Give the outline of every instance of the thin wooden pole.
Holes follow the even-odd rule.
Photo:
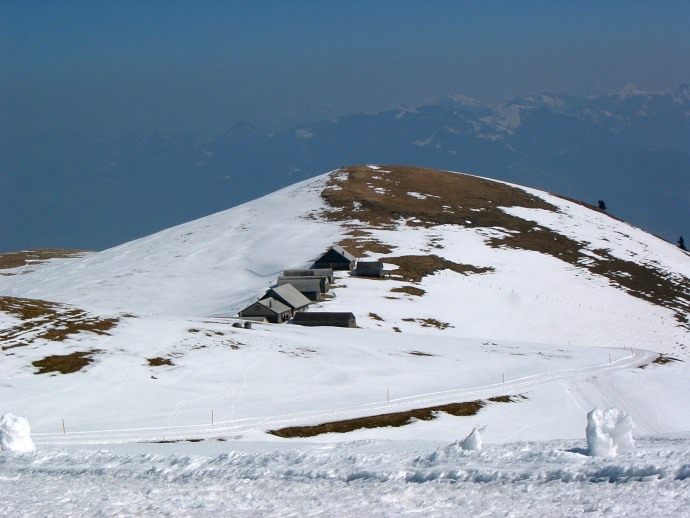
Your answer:
[[[61,419],[62,425],[62,430],[63,434],[67,433],[65,431],[65,426],[64,419]]]

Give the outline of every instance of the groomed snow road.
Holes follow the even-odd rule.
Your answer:
[[[507,395],[517,395],[531,388],[548,384],[565,385],[572,396],[585,412],[595,407],[609,407],[616,406],[629,411],[635,421],[643,423],[638,431],[645,435],[660,433],[664,428],[658,424],[652,425],[644,417],[645,412],[638,412],[634,402],[613,390],[607,380],[613,372],[632,369],[648,364],[658,357],[657,352],[634,348],[629,356],[594,366],[545,372],[496,384],[421,394],[380,403],[359,405],[327,412],[304,412],[225,421],[204,425],[144,428],[57,433],[44,433],[32,434],[32,438],[38,447],[45,445],[113,444],[147,442],[161,442],[215,439],[232,439],[285,427],[311,425],[348,419],[403,411],[439,405],[484,399]],[[620,348],[615,352],[620,355]]]

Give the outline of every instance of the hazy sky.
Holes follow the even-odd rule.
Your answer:
[[[416,104],[448,94],[464,94],[490,103],[538,91],[590,94],[616,90],[633,81],[640,89],[667,90],[690,80],[690,1],[457,1],[425,0],[329,1],[325,0],[223,1],[29,1],[0,0],[0,131],[5,132],[34,132],[52,129],[119,131],[158,129],[216,134],[243,119],[263,125],[314,120],[336,115]]]

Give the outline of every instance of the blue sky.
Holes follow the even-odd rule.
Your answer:
[[[472,2],[432,0],[420,1],[209,1],[28,1],[0,0],[0,131],[21,133],[60,129],[112,132],[161,129],[214,135],[243,119],[267,126],[302,122],[344,114],[421,103],[448,94],[464,94],[490,103],[519,95],[543,91],[590,94],[615,90],[632,81],[641,89],[666,90],[690,79],[690,2],[658,1],[494,1]]]

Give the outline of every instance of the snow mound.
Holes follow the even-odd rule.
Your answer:
[[[35,452],[35,447],[30,435],[30,426],[27,418],[17,416],[12,413],[5,413],[0,419],[0,449],[3,450],[24,453]]]
[[[600,457],[614,457],[620,452],[632,450],[634,446],[634,440],[632,436],[632,430],[634,426],[632,418],[624,412],[615,408],[609,409],[594,409],[587,414],[586,436],[590,455]]]
[[[460,442],[460,445],[463,450],[480,451],[483,449],[483,445],[482,441],[481,432],[486,428],[484,427],[475,426],[468,436]]]

